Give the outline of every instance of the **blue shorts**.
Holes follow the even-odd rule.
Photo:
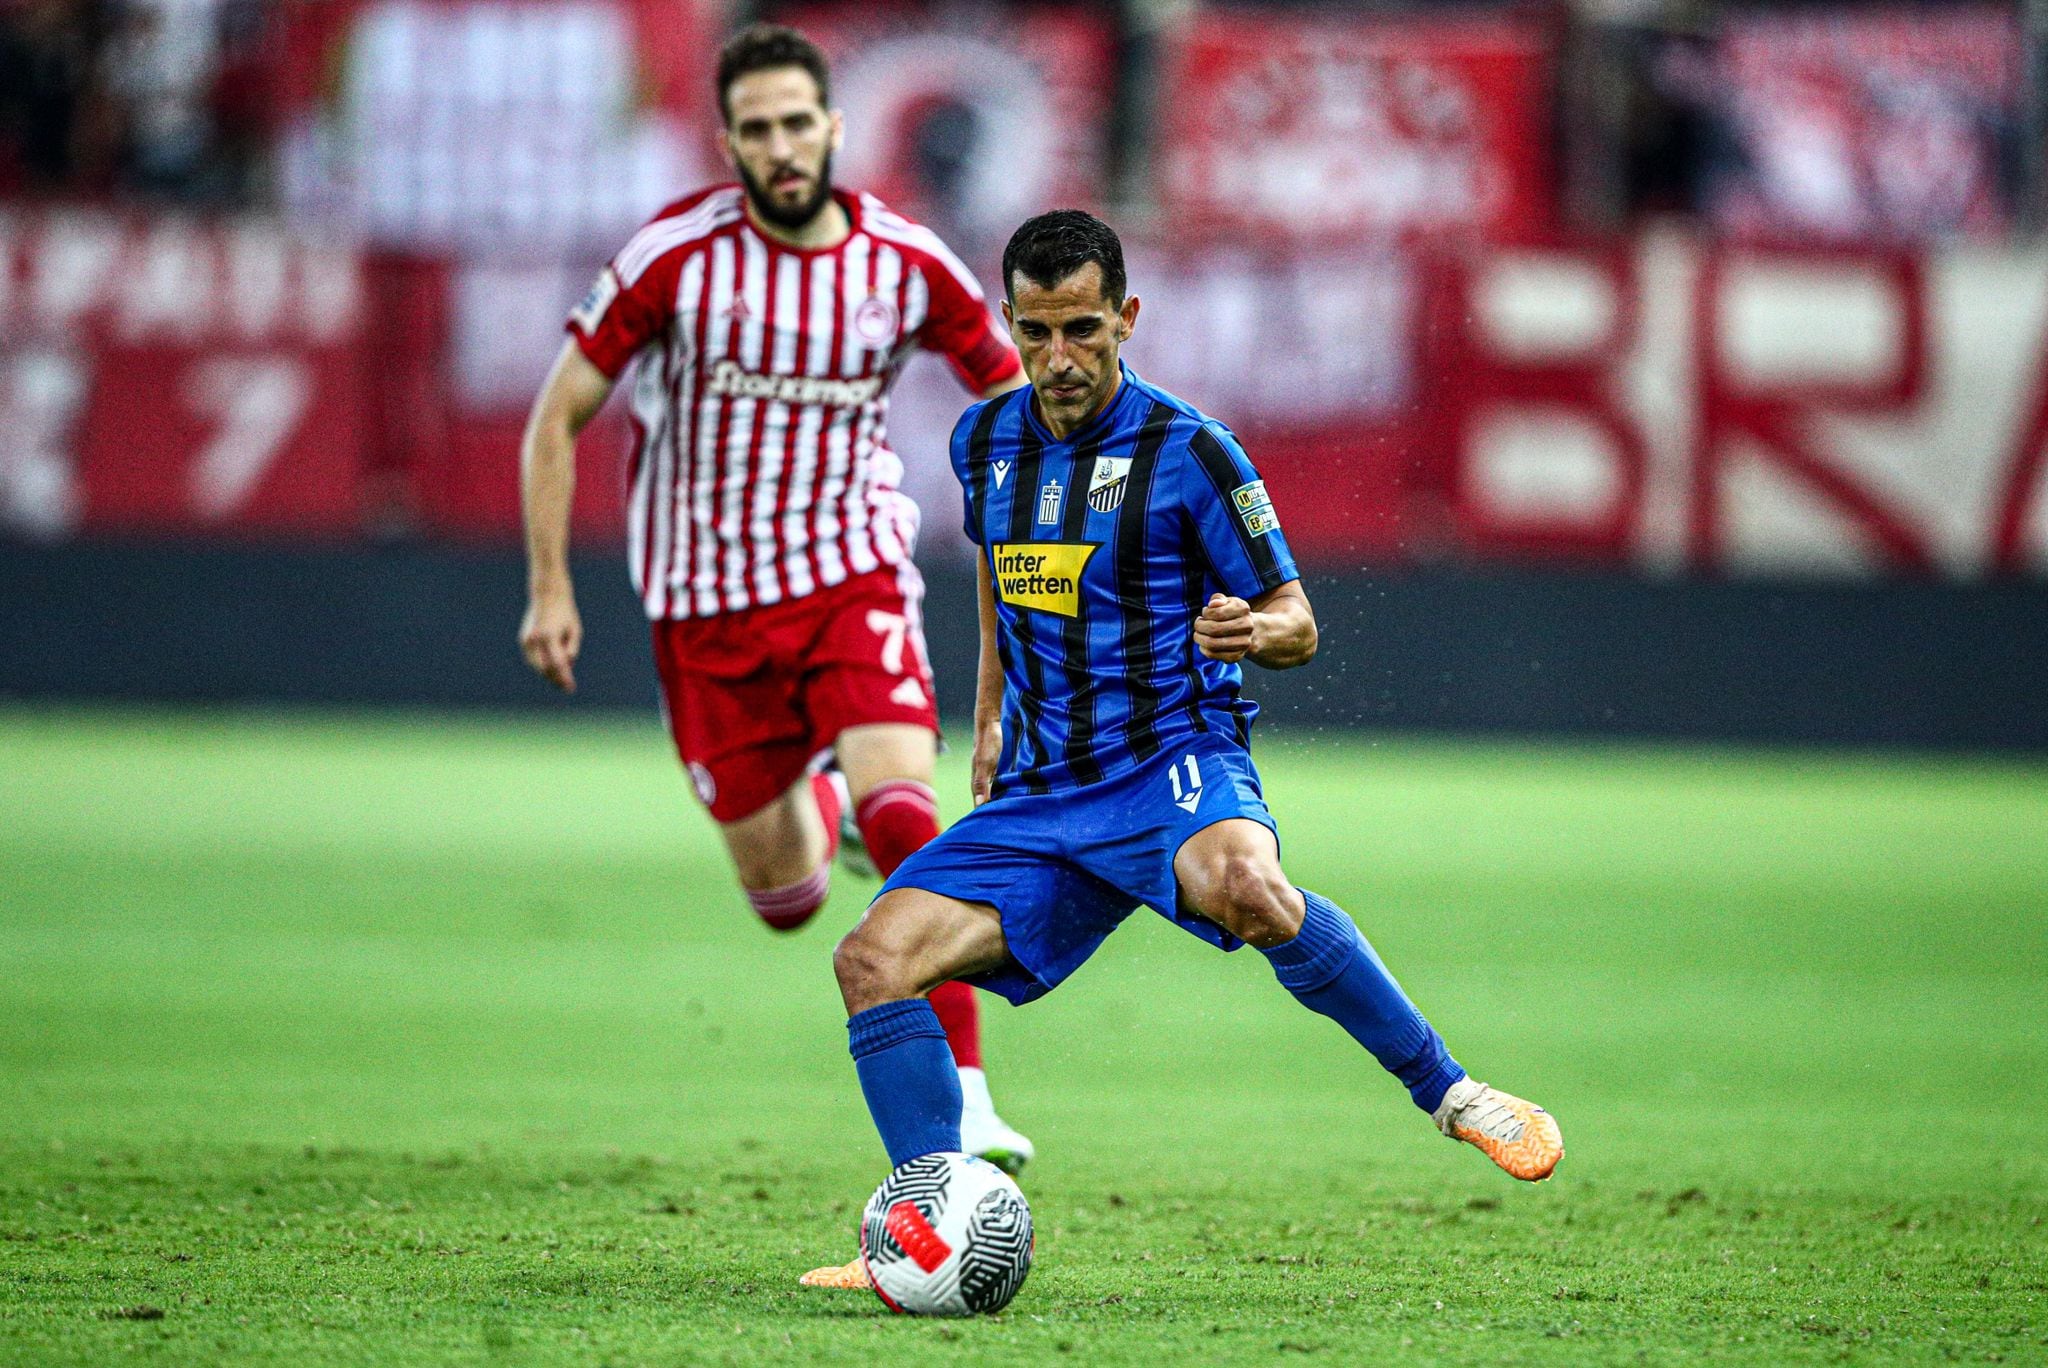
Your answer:
[[[1076,970],[1137,905],[1146,905],[1224,951],[1243,943],[1213,923],[1179,907],[1173,861],[1181,846],[1198,831],[1221,820],[1245,817],[1277,832],[1248,751],[1214,733],[1193,735],[1125,775],[1046,794],[1011,793],[983,804],[909,857],[877,893],[910,887],[997,908],[1010,955],[1005,965],[967,980],[1019,1005],[1048,993]]]

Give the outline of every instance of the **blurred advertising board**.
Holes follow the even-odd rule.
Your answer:
[[[450,0],[330,0],[288,10],[279,84],[285,104],[279,161],[281,195],[294,219],[347,229],[384,248],[432,253],[534,254],[611,247],[708,168],[716,119],[706,52],[715,49],[716,21],[690,0],[523,0],[516,4]]]
[[[817,40],[832,62],[833,102],[846,116],[846,143],[834,169],[840,183],[874,193],[897,209],[937,229],[965,253],[977,242],[1000,246],[1021,220],[1054,206],[1091,206],[1101,201],[1104,132],[1109,118],[1113,55],[1111,32],[1099,17],[1080,8],[957,8],[937,19],[920,7],[815,5],[782,11],[779,18]]]
[[[1716,242],[1670,231],[1610,241],[1494,251],[1447,264],[1423,366],[1435,378],[1437,445],[1452,462],[1448,501],[1466,555],[1602,560],[1659,572],[1809,576],[1915,575],[1963,579],[2048,571],[2048,255],[2036,250],[1792,247]]]
[[[1550,39],[1544,28],[1511,18],[1386,18],[1199,9],[1189,14],[1169,38],[1157,100],[1158,194],[1165,218],[1185,233],[1333,240],[1459,232],[1511,237],[1551,222]]]
[[[1705,209],[1721,226],[1746,235],[1837,239],[1905,239],[1947,234],[1989,236],[2010,227],[2015,201],[2007,176],[2022,136],[2022,45],[2017,11],[2009,8],[1935,8],[1891,11],[1749,16],[1727,20],[1706,66],[1666,71],[1718,125],[1723,156],[1709,172]]]
[[[182,217],[51,211],[0,214],[0,526],[41,537],[102,529],[354,531],[358,524],[366,396],[360,364],[363,282],[358,257],[267,220],[204,221]]]

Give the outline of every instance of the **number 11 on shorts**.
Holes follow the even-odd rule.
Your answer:
[[[1168,773],[1174,802],[1186,812],[1192,814],[1200,802],[1202,783],[1196,755],[1189,753],[1184,756],[1182,761],[1170,766]],[[1182,775],[1184,769],[1186,777],[1184,785]]]

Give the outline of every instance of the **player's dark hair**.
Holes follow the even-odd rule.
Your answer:
[[[1043,213],[1028,220],[1014,232],[1003,253],[1002,266],[1005,296],[1014,302],[1014,277],[1021,273],[1027,280],[1042,287],[1053,287],[1092,261],[1099,264],[1105,298],[1115,308],[1124,302],[1127,284],[1121,241],[1108,224],[1083,210],[1063,209]]]
[[[791,67],[806,71],[816,82],[821,105],[830,107],[828,66],[824,54],[815,43],[794,29],[785,26],[761,23],[750,26],[730,39],[720,51],[717,67],[717,89],[722,116],[729,125],[731,120],[729,93],[734,82],[743,76],[762,70]]]

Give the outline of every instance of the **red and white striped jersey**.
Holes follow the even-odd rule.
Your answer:
[[[921,346],[947,357],[968,387],[978,392],[1019,372],[1017,354],[993,322],[976,279],[935,233],[892,212],[870,195],[839,194],[853,232],[829,250],[794,250],[763,235],[745,216],[741,188],[723,185],[676,203],[640,230],[611,263],[567,324],[586,357],[612,378],[645,349],[629,392],[636,442],[628,469],[628,522],[633,582],[651,619],[699,618],[799,598],[858,574],[909,561],[918,525],[917,509],[899,489],[903,465],[886,444],[887,390],[913,350]]]

